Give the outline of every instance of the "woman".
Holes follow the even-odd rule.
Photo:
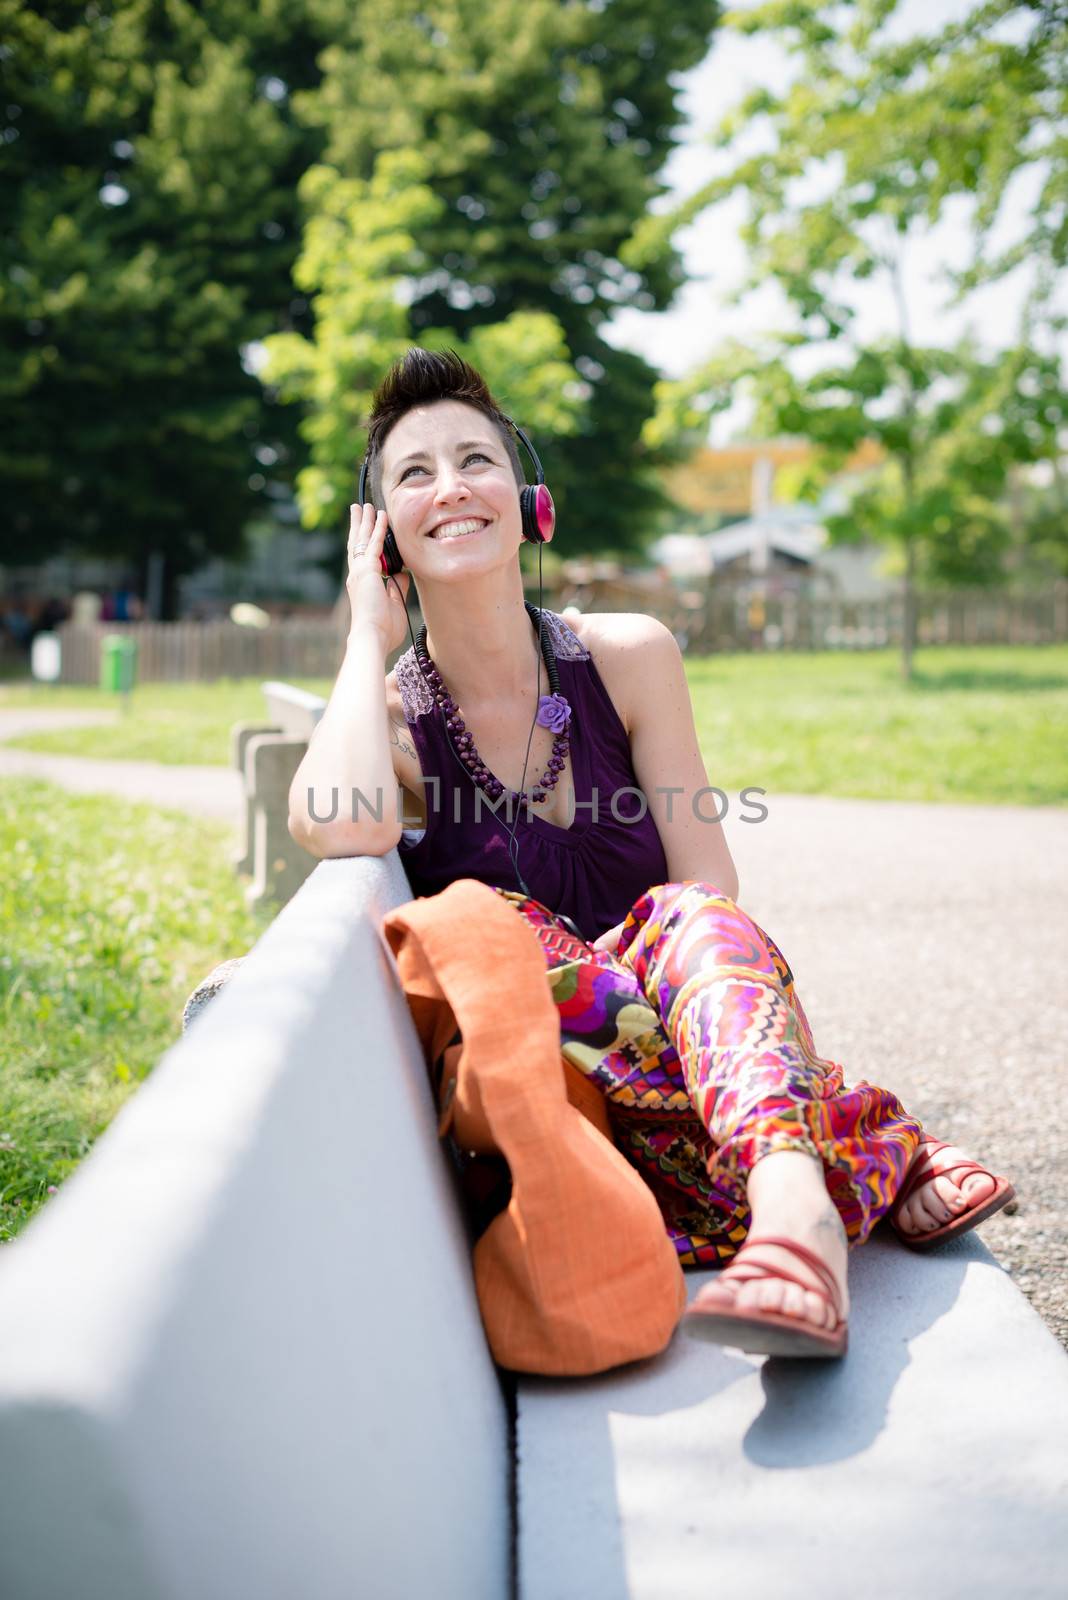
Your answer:
[[[617,1144],[653,1186],[683,1265],[728,1263],[684,1315],[688,1330],[759,1353],[842,1355],[848,1338],[847,1252],[887,1214],[903,1239],[921,1247],[973,1226],[1012,1197],[1011,1186],[924,1133],[890,1092],[863,1082],[847,1089],[839,1066],[818,1057],[785,958],[737,904],[738,878],[708,790],[679,648],[668,629],[647,615],[585,614],[570,622],[525,606],[518,556],[521,541],[552,537],[551,498],[525,485],[514,429],[476,372],[455,355],[410,350],[375,394],[368,439],[369,502],[351,507],[348,589],[353,619],[343,664],[326,710],[291,789],[291,832],[316,856],[382,854],[398,846],[416,893],[434,893],[457,877],[477,877],[505,896],[538,934],[560,1016],[562,1051],[606,1094]],[[409,581],[415,580],[426,628],[387,677],[384,663],[405,638]],[[360,798],[333,815],[333,788]]]

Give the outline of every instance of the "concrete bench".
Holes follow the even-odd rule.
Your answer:
[[[1068,1525],[1068,1356],[974,1233],[927,1257],[875,1237],[852,1256],[850,1351],[843,1363],[768,1361],[677,1336],[663,1357],[584,1383],[520,1381],[517,1405],[519,1592],[523,1600],[594,1596],[601,1600],[705,1600],[716,1594],[818,1600],[1051,1600],[1064,1594]],[[692,1296],[707,1275],[687,1275]]]
[[[245,794],[244,836],[233,862],[237,872],[252,876],[245,897],[253,906],[264,901],[284,905],[312,872],[316,861],[291,838],[288,829],[288,793],[293,778],[327,702],[321,697],[283,682],[271,681],[261,685],[267,708],[267,721],[235,724],[231,731],[231,763],[242,775]]]
[[[323,862],[37,1220],[0,1258],[0,1594],[13,1600],[352,1600],[453,1600],[705,1600],[717,1591],[800,1598],[1060,1597],[1068,1523],[1068,1359],[975,1235],[930,1258],[875,1239],[853,1257],[852,1351],[843,1364],[766,1362],[677,1337],[663,1357],[587,1381],[520,1380],[513,1440],[507,1394],[486,1352],[471,1281],[469,1250],[416,1039],[378,921],[410,893],[397,857]]]
[[[509,1592],[511,1475],[508,1402],[485,1346],[472,1283],[467,1239],[441,1145],[424,1063],[379,925],[383,912],[411,897],[398,857],[323,862],[22,1238],[0,1255],[0,1594],[7,1600],[402,1600],[419,1595],[498,1600]]]

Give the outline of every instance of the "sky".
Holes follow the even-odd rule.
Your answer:
[[[745,213],[745,197],[737,195],[711,209],[675,236],[690,278],[667,313],[645,313],[628,308],[617,312],[603,334],[611,345],[639,352],[668,377],[680,377],[727,338],[743,339],[788,321],[785,302],[773,284],[750,294],[738,306],[725,305],[725,297],[745,276],[745,254],[737,231]],[[754,86],[784,89],[798,65],[765,38],[753,41],[721,29],[705,62],[679,78],[688,125],[662,176],[671,191],[654,209],[664,209],[696,190],[723,166],[723,158],[704,141],[709,130]],[[1012,340],[1030,277],[1027,266],[970,297],[967,308],[946,312],[947,290],[938,277],[945,264],[960,265],[966,260],[968,200],[951,201],[944,221],[924,239],[917,238],[904,265],[913,340],[936,343],[956,337],[972,321],[991,345],[1003,346]],[[891,31],[902,37],[933,31],[974,8],[967,0],[904,0]],[[857,310],[856,336],[865,339],[896,329],[896,310],[888,290],[871,281],[856,285],[852,297]],[[1014,181],[991,243],[1005,246],[1020,235],[1021,221],[1041,179],[1032,172]],[[745,428],[746,410],[741,405],[713,420],[711,441],[722,444]]]

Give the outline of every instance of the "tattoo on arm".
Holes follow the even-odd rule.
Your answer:
[[[396,722],[390,717],[391,744],[399,749],[401,753],[414,761],[418,762],[417,754],[410,740],[407,725]]]

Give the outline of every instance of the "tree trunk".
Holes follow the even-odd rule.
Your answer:
[[[906,684],[911,682],[913,673],[913,657],[916,635],[916,603],[914,577],[915,573],[915,550],[913,537],[909,536],[906,543],[906,565],[903,586],[902,676]]]

